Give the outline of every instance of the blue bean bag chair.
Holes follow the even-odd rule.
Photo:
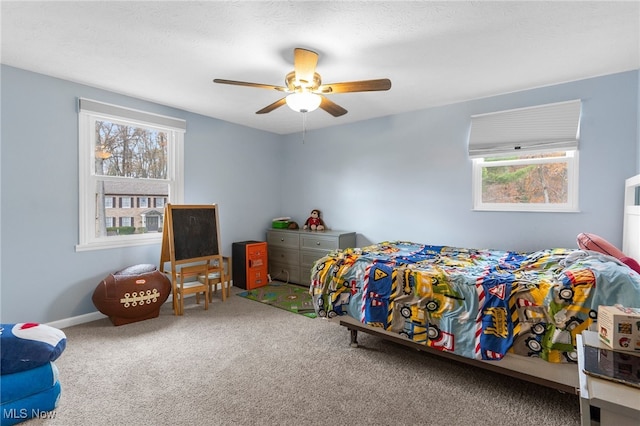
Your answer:
[[[61,389],[58,377],[58,370],[53,361],[59,357],[66,347],[66,336],[61,330],[45,325],[34,323],[19,323],[17,324],[0,324],[0,349],[1,353],[0,362],[0,425],[12,425],[35,417],[42,418],[47,417],[49,412],[55,409],[58,405]]]

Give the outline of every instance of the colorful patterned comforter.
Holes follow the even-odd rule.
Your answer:
[[[615,259],[595,252],[570,249],[551,249],[525,253],[426,245],[409,242],[384,242],[373,246],[335,251],[317,261],[312,270],[310,289],[317,314],[322,317],[349,315],[366,324],[400,334],[418,343],[473,359],[499,360],[508,352],[537,357],[553,362],[576,362],[575,336],[596,321],[598,306],[619,304],[640,309],[640,275]]]

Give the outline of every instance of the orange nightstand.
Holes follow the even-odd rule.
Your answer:
[[[258,241],[246,241],[242,242],[236,242],[232,244],[232,257],[233,283],[236,287],[248,290],[267,285],[268,283],[268,268],[267,243]]]

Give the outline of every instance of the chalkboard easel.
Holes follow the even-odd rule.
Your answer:
[[[170,273],[165,269],[168,262],[171,266],[170,270],[175,314],[182,315],[185,294],[205,294],[205,309],[208,308],[210,286],[208,282],[208,277],[211,272],[219,272],[221,282],[225,282],[223,261],[219,241],[219,224],[216,204],[206,205],[178,205],[166,204],[160,260],[160,270],[165,273]],[[198,286],[198,281],[185,286],[184,278],[205,276],[205,282]],[[223,300],[225,295],[223,288]]]

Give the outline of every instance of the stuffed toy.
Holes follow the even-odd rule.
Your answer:
[[[298,223],[294,221],[290,221],[288,224],[288,229],[292,230],[296,230],[299,229]]]
[[[320,211],[317,209],[313,209],[310,216],[304,224],[303,229],[308,229],[316,231],[321,231],[325,229],[323,221],[320,217]]]

